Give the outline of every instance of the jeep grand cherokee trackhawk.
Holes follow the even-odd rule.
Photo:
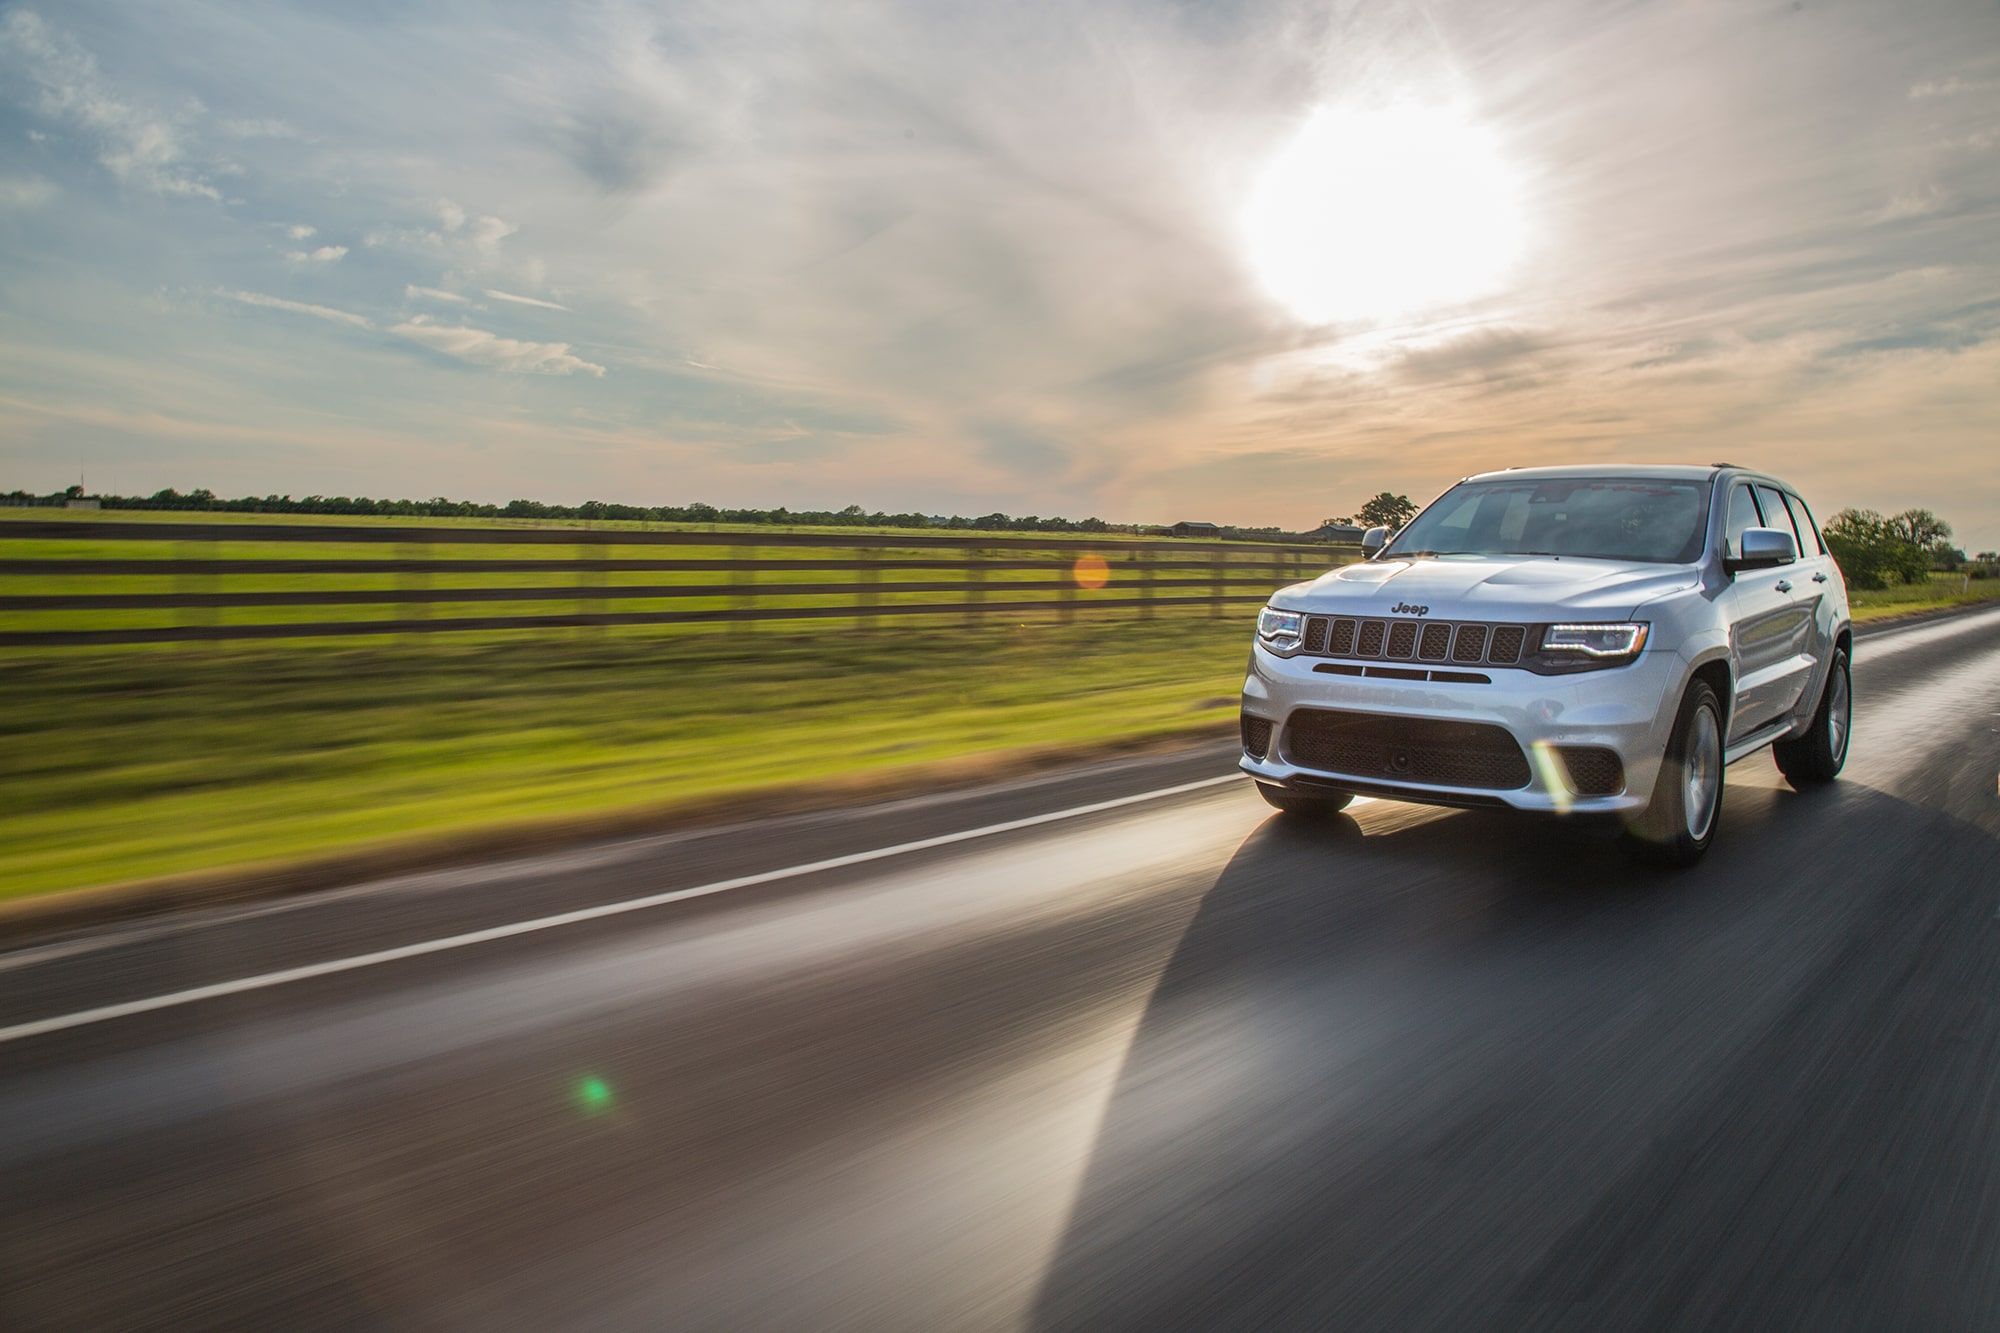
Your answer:
[[[1726,765],[1770,744],[1785,776],[1796,788],[1831,782],[1845,761],[1851,725],[1850,618],[1844,582],[1798,492],[1778,479],[1730,465],[1513,469],[1465,479],[1434,501],[1391,540],[1378,527],[1363,542],[1372,557],[1279,591],[1260,615],[1242,700],[1243,767],[1272,806],[1291,814],[1338,810],[1359,793],[1420,802],[1621,817],[1628,846],[1644,858],[1687,865],[1704,853],[1717,830]]]

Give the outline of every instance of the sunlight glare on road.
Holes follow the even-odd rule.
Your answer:
[[[1320,107],[1265,167],[1241,219],[1250,263],[1265,290],[1304,322],[1376,321],[1469,300],[1498,286],[1523,251],[1527,232],[1521,181],[1489,131],[1456,109],[1407,105],[1367,111]]]

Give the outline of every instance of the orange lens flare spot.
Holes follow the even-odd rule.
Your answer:
[[[1094,554],[1085,554],[1077,559],[1073,567],[1072,575],[1078,587],[1091,590],[1101,589],[1108,584],[1110,576],[1109,566],[1103,558]]]

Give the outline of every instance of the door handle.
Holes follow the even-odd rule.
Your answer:
[[[1823,572],[1813,574],[1812,579],[1815,583],[1824,583],[1828,581],[1828,576]]]
[[[1790,581],[1781,579],[1774,586],[1776,591],[1783,593],[1787,593],[1791,591],[1793,586]]]

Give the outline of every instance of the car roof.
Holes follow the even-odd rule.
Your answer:
[[[1690,480],[1707,480],[1726,473],[1768,482],[1783,489],[1794,489],[1788,483],[1756,469],[1725,463],[1702,465],[1678,464],[1578,464],[1503,469],[1470,475],[1462,480],[1481,481],[1506,479],[1561,478]]]

